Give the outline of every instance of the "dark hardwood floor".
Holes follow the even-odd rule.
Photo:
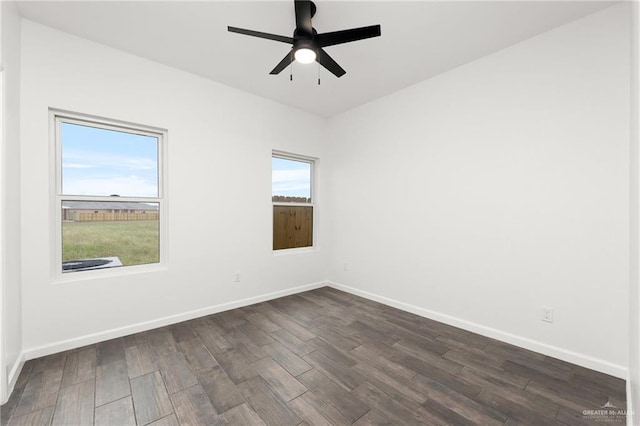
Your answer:
[[[85,347],[26,362],[10,400],[1,409],[2,425],[211,425],[222,424],[245,425],[413,425],[497,425],[594,424],[598,418],[583,415],[584,410],[598,410],[608,403],[625,410],[625,381],[433,321],[332,289],[323,288]],[[625,419],[608,416],[605,420],[622,424]]]

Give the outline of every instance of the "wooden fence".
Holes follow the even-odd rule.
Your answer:
[[[74,215],[73,220],[81,222],[96,221],[127,221],[150,220],[159,220],[159,212],[117,213],[92,213],[79,212]]]
[[[313,240],[313,207],[309,206],[297,206],[273,205],[273,250],[281,249],[312,246]]]
[[[311,199],[310,198],[302,197],[298,197],[278,196],[272,196],[272,201],[275,202],[284,202],[305,203],[310,203]]]

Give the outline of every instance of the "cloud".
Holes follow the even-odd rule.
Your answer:
[[[140,157],[136,157],[128,155],[104,154],[103,153],[97,154],[90,151],[85,151],[68,149],[63,152],[63,168],[70,164],[72,169],[74,164],[83,166],[74,168],[104,168],[126,170],[132,171],[151,170],[156,170],[158,166],[157,162],[154,158]]]
[[[63,169],[85,169],[94,168],[95,166],[89,164],[73,163],[63,163]]]
[[[74,195],[86,195],[107,196],[115,194],[122,196],[145,197],[157,197],[157,183],[135,175],[128,176],[100,177],[92,177],[84,179],[65,179],[63,190],[65,194]]]
[[[309,170],[274,170],[272,174],[272,191],[274,195],[291,195],[304,196],[308,197],[310,194],[310,175]]]

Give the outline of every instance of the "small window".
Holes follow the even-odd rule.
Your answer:
[[[314,202],[312,190],[313,186],[313,172],[314,160],[284,154],[274,153],[272,157],[272,192],[273,214],[273,249],[278,250],[313,246],[313,222]]]
[[[62,273],[118,267],[161,263],[161,249],[160,239],[163,202],[161,155],[165,132],[141,126],[124,124],[110,120],[90,118],[78,115],[53,114],[57,154],[56,169],[56,208],[60,213],[58,246],[60,255],[57,260]]]

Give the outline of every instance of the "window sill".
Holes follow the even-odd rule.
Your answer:
[[[139,265],[100,269],[63,273],[57,272],[51,283],[54,284],[59,284],[89,280],[104,279],[135,274],[160,272],[168,270],[167,264],[151,264],[149,265]]]
[[[317,247],[316,246],[312,246],[310,247],[292,248],[286,249],[274,250],[273,253],[274,256],[278,256],[291,255],[296,254],[311,253],[319,251]]]

